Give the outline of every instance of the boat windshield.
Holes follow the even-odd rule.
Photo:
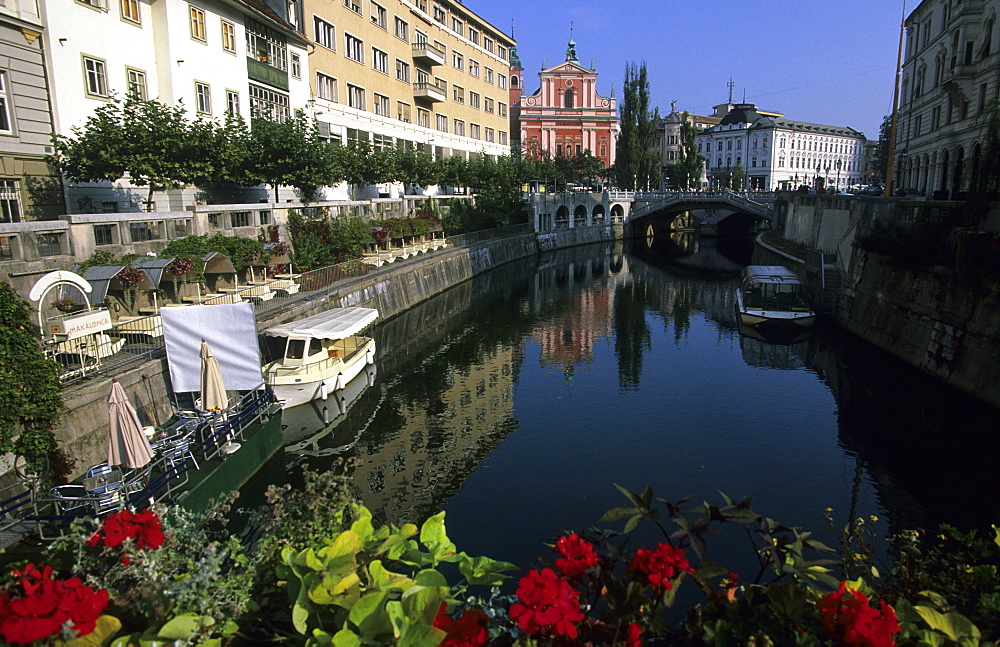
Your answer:
[[[288,359],[302,359],[305,348],[305,340],[299,339],[289,339],[286,347],[285,358]]]
[[[745,303],[748,308],[757,309],[796,311],[803,311],[808,309],[809,298],[808,289],[804,285],[796,283],[774,283],[763,282],[759,283],[751,283],[745,293]]]

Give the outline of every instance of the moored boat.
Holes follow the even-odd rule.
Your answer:
[[[372,308],[344,307],[329,310],[300,320],[268,328],[264,333],[271,337],[284,338],[279,359],[264,366],[265,381],[286,408],[295,406],[318,399],[326,400],[329,395],[342,390],[367,366],[374,363],[375,341],[362,333],[378,318],[378,311]]]
[[[809,289],[793,272],[782,266],[751,265],[744,268],[740,285],[737,292],[736,310],[740,325],[749,327],[761,333],[778,332],[785,330],[801,330],[811,327],[815,322],[815,313],[811,307],[811,297]]]

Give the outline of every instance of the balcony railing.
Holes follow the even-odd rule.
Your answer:
[[[418,82],[414,84],[414,98],[421,98],[436,102],[442,102],[446,100],[446,94],[444,90],[433,84],[428,82]]]
[[[412,52],[414,59],[426,62],[432,65],[445,65],[445,52],[439,49],[427,42],[417,42],[412,45]]]

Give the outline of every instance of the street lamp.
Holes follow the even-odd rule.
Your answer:
[[[817,192],[819,191],[821,182],[821,170],[822,172],[821,163],[817,162],[816,172],[815,185]]]
[[[837,178],[837,184],[839,190],[840,184],[840,173],[842,166],[842,161],[843,160],[840,159],[836,160]]]

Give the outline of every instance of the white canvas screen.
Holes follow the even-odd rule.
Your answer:
[[[236,304],[202,305],[182,307],[162,307],[160,311],[171,381],[175,392],[200,392],[200,350],[202,338],[206,341],[219,364],[227,390],[253,390],[262,386],[261,361],[253,305],[248,303]]]

